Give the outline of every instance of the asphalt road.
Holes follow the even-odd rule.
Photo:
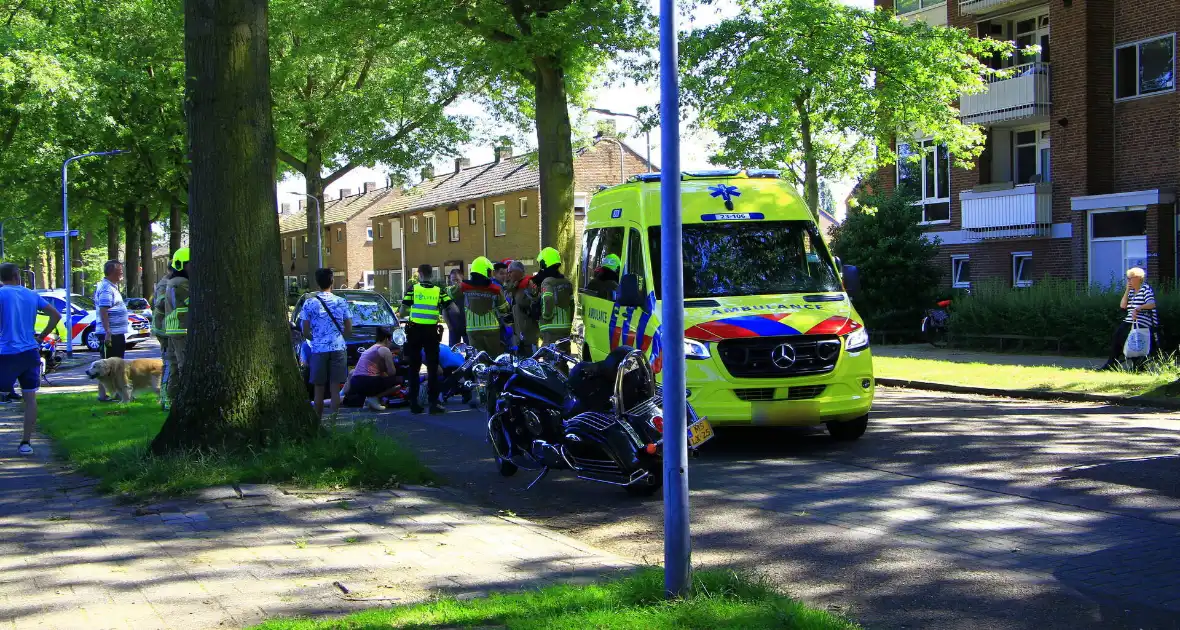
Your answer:
[[[1173,414],[1094,405],[1036,402],[882,389],[866,436],[852,445],[832,442],[822,431],[727,430],[690,462],[694,565],[739,567],[765,574],[797,598],[846,614],[871,628],[993,629],[1180,628],[1180,422]],[[495,472],[483,440],[483,419],[453,403],[454,412],[440,417],[412,416],[403,410],[379,414],[380,425],[410,442],[433,468],[477,501],[564,531],[597,546],[652,564],[662,563],[662,506],[659,499],[637,500],[612,487],[576,480],[568,472],[553,474],[529,492],[530,472],[504,479]]]

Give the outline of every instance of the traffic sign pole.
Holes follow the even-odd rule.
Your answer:
[[[660,50],[660,109],[662,174],[661,179],[661,226],[662,321],[661,344],[663,349],[664,475],[665,529],[665,590],[668,597],[688,596],[691,576],[691,549],[689,531],[686,376],[685,371],[681,204],[680,200],[679,111],[676,12],[676,0],[659,0]]]

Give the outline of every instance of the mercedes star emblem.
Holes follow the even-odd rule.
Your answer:
[[[771,359],[775,366],[781,369],[787,369],[794,365],[796,358],[796,350],[789,344],[781,344],[774,349],[771,354]]]

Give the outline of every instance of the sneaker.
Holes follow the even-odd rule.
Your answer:
[[[429,412],[432,415],[441,415],[446,413],[446,409],[441,405],[436,403],[431,405]]]
[[[18,448],[19,454],[24,455],[29,455],[33,454],[33,450],[29,442],[21,442]]]
[[[365,407],[369,410],[378,412],[386,410],[386,406],[385,408],[376,397],[370,397],[365,399]]]
[[[5,402],[18,402],[23,400],[23,397],[21,395],[14,392],[8,392],[5,397]]]

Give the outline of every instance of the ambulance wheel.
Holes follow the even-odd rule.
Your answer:
[[[861,417],[851,420],[839,422],[830,422],[826,423],[827,429],[830,436],[837,441],[854,441],[858,439],[866,432],[868,421],[868,414]]]

